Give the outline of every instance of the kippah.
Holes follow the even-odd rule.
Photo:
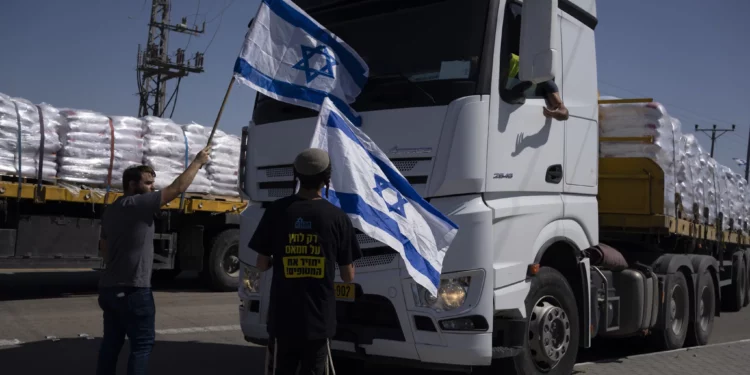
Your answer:
[[[328,153],[322,149],[314,148],[311,148],[304,150],[295,158],[294,165],[294,169],[299,175],[306,176],[313,176],[324,172],[330,165],[330,159]]]

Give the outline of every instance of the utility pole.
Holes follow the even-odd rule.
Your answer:
[[[735,125],[733,124],[730,129],[717,129],[717,125],[714,124],[712,128],[708,129],[701,129],[696,123],[695,127],[695,131],[700,131],[702,132],[711,138],[711,148],[710,155],[713,159],[714,155],[714,148],[716,140],[727,132],[735,130]],[[710,135],[708,134],[709,130],[711,133]],[[717,131],[719,133],[717,136]]]
[[[177,49],[173,58],[168,51],[169,32],[176,32],[196,36],[205,32],[205,21],[199,31],[197,25],[190,29],[187,25],[187,18],[183,16],[181,24],[170,24],[170,12],[171,4],[170,0],[152,0],[152,7],[149,25],[148,41],[144,50],[138,45],[137,66],[139,89],[139,117],[150,115],[160,117],[166,112],[166,108],[169,104],[166,100],[167,82],[177,77],[178,83],[170,102],[177,92],[181,78],[186,76],[190,73],[203,73],[203,53],[197,52],[186,60],[185,49]]]
[[[748,142],[747,149],[747,153],[745,161],[745,180],[748,181],[748,177],[750,173],[750,130],[749,132]]]

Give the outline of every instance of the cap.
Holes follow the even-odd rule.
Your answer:
[[[294,162],[294,168],[297,174],[304,176],[313,176],[323,172],[330,166],[330,159],[328,153],[322,149],[314,148],[309,148],[298,154]]]

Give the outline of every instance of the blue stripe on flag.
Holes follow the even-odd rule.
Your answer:
[[[418,204],[428,212],[458,230],[458,226],[454,223],[441,212],[427,202],[420,196],[403,176],[383,161],[378,158],[363,146],[359,139],[345,123],[343,119],[336,113],[331,110],[326,126],[339,129],[348,137],[361,147],[380,168],[391,183],[400,193],[409,199],[414,203]],[[341,108],[337,103],[337,107]]]
[[[440,281],[440,273],[426,260],[421,256],[415,247],[407,237],[402,234],[396,221],[386,214],[376,209],[363,200],[359,195],[350,193],[344,193],[331,190],[328,199],[331,203],[339,207],[348,214],[356,215],[360,217],[366,222],[371,225],[381,229],[388,233],[403,245],[405,256],[411,265],[420,273],[424,275],[438,288]]]
[[[339,107],[342,108],[342,113],[350,119],[355,126],[361,126],[362,120],[360,116],[354,114],[347,103],[333,95],[328,95],[326,92],[282,81],[276,80],[262,73],[250,65],[247,61],[238,56],[234,68],[234,72],[240,75],[248,81],[261,88],[277,95],[294,99],[310,102],[321,106],[326,96]]]
[[[283,0],[263,0],[270,10],[293,26],[301,29],[317,40],[331,48],[348,71],[359,88],[363,89],[367,79],[363,65],[346,47],[333,38],[330,32],[320,27],[307,16],[288,4]]]

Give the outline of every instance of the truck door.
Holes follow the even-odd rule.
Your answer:
[[[518,55],[520,50],[521,4],[509,1],[501,16],[502,22],[501,33],[495,49],[500,52],[495,54],[496,63],[491,101],[491,115],[488,144],[487,192],[563,193],[565,126],[564,122],[546,118],[543,114],[545,100],[536,89],[536,85],[526,85],[518,80],[517,76],[510,72],[512,54]],[[559,73],[554,80],[560,85]],[[556,71],[562,71],[558,65]]]

